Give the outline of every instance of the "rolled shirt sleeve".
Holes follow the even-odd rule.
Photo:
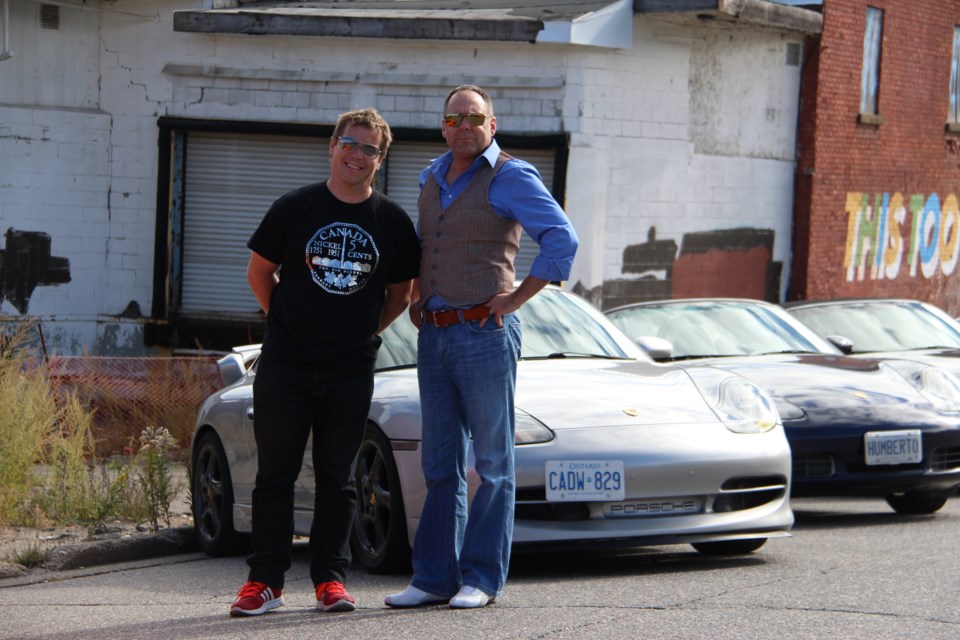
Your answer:
[[[569,279],[579,242],[578,236],[565,213],[545,186],[536,168],[528,162],[518,159],[513,159],[505,163],[492,182],[488,194],[490,204],[500,215],[517,221],[528,235],[539,245],[539,252],[532,264],[529,275],[549,281],[561,281]],[[525,274],[517,274],[520,278]]]

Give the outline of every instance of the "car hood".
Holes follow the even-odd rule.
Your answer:
[[[856,357],[869,359],[874,358],[893,358],[920,362],[924,364],[941,368],[955,375],[960,376],[960,349],[921,349],[923,350],[900,351],[877,353],[856,354]]]
[[[882,366],[878,360],[825,354],[807,355],[774,355],[707,359],[692,361],[713,366],[746,377],[759,385],[769,393],[786,399],[804,410],[822,409],[841,410],[889,405],[928,404],[916,388],[890,367]]]
[[[516,397],[516,406],[539,420],[552,429],[657,424],[679,424],[719,420],[702,397],[699,389],[687,373],[679,368],[635,361],[569,360],[523,361],[519,363]]]
[[[544,361],[522,361],[518,364],[517,387],[515,397],[516,408],[532,416],[553,430],[593,427],[687,424],[719,421],[689,372],[677,367],[636,361],[613,361],[594,359],[559,359]],[[416,372],[413,368],[379,373],[370,415],[381,424],[391,423],[387,429],[391,438],[416,438],[419,431],[419,405]],[[720,377],[698,376],[713,384],[730,374],[722,373]]]
[[[521,360],[518,364],[515,406],[554,430],[575,428],[706,423],[716,423],[720,420],[705,398],[715,396],[718,385],[731,374],[717,372],[711,367],[681,367],[638,360],[627,360],[571,357],[563,359]],[[419,394],[416,369],[411,366],[377,372],[370,414],[388,433],[391,438],[419,440],[420,422]],[[250,384],[229,386],[215,395],[236,393],[248,399],[250,393]]]

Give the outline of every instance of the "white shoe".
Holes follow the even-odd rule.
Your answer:
[[[416,607],[429,604],[441,603],[447,601],[447,598],[428,593],[417,588],[409,584],[402,592],[395,594],[388,595],[383,599],[387,606],[398,608],[407,608]]]
[[[496,601],[495,596],[491,596],[480,590],[474,587],[468,586],[463,586],[460,590],[449,602],[450,608],[481,608]]]

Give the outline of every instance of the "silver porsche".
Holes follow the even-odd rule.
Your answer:
[[[759,386],[740,376],[708,367],[679,367],[654,363],[583,298],[550,286],[521,308],[522,344],[516,395],[516,496],[514,549],[578,546],[635,546],[688,544],[705,554],[742,554],[757,550],[768,538],[787,536],[794,520],[789,504],[791,473],[790,450],[774,402]],[[403,316],[385,332],[378,358],[374,397],[355,475],[358,498],[351,543],[355,563],[376,574],[406,570],[426,490],[420,468],[420,412],[416,372],[416,328]],[[251,529],[251,496],[256,473],[252,388],[259,346],[238,347],[219,361],[225,387],[208,398],[199,410],[192,442],[191,483],[197,541],[211,556],[241,551]],[[294,533],[307,536],[313,515],[313,463],[306,455],[296,489]],[[478,482],[472,467],[468,478],[472,492]]]

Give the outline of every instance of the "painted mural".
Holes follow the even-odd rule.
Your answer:
[[[844,264],[847,281],[890,280],[921,277],[929,279],[939,275],[949,276],[954,273],[960,253],[960,210],[956,194],[949,194],[942,201],[938,194],[913,194],[908,197],[899,192],[874,194],[849,191],[846,198],[847,230]]]
[[[774,231],[770,229],[740,228],[683,233],[679,246],[675,239],[657,239],[655,226],[649,228],[647,242],[628,246],[623,251],[622,273],[625,277],[604,281],[601,306],[606,309],[643,300],[691,297],[742,297],[779,302],[782,263],[773,259]]]
[[[70,282],[70,266],[68,258],[51,256],[51,237],[44,232],[18,231],[10,227],[5,234],[5,249],[0,251],[0,303],[7,299],[21,314],[26,314],[31,296],[37,286],[54,285]]]

